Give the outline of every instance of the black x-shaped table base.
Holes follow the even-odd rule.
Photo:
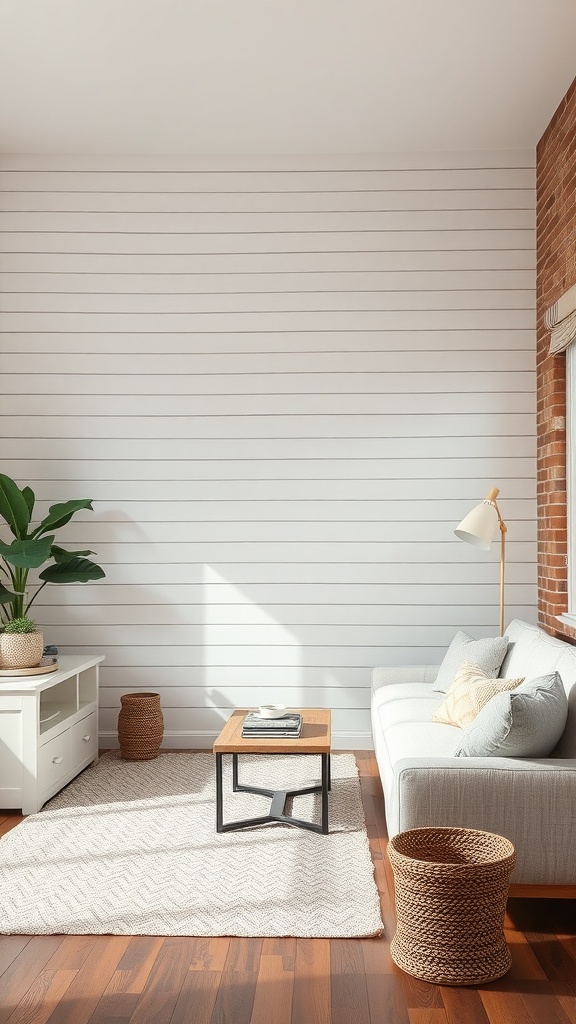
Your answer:
[[[232,753],[232,792],[245,792],[269,797],[271,801],[268,814],[256,817],[225,823],[223,821],[223,806],[222,753],[216,753],[216,824],[217,832],[227,832],[272,822],[280,822],[322,834],[328,834],[328,794],[331,788],[330,769],[330,753],[321,753],[321,783],[297,789],[273,790],[239,784],[238,777],[238,753]],[[293,797],[316,792],[321,792],[321,824],[298,819],[284,813],[286,802]]]

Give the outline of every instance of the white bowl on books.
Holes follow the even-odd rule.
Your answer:
[[[258,713],[261,718],[266,719],[275,719],[283,717],[287,713],[287,708],[285,705],[275,704],[273,705],[263,705],[258,708]]]

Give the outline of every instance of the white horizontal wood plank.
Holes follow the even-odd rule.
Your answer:
[[[30,449],[30,442],[26,441],[22,448],[30,457],[14,457],[15,442],[11,442],[3,461],[11,475],[25,481],[53,480],[65,484],[62,495],[85,496],[86,483],[106,482],[107,486],[99,488],[101,497],[147,497],[155,484],[162,483],[163,495],[169,499],[194,497],[194,486],[211,481],[310,481],[323,484],[323,479],[349,482],[349,486],[356,487],[356,481],[390,482],[420,479],[424,493],[428,479],[441,479],[452,482],[476,472],[479,478],[534,480],[536,458],[486,456],[482,457],[414,458],[408,461],[402,457],[373,459],[263,459],[220,461],[209,460],[197,461],[134,460],[113,462],[109,457],[96,459],[89,463],[80,458],[38,459]]]
[[[236,583],[229,581],[197,583],[130,583],[114,584],[104,580],[96,587],[86,585],[73,587],[51,586],[43,590],[36,606],[41,609],[42,622],[84,621],[84,616],[95,616],[90,606],[99,606],[98,621],[119,620],[121,607],[122,621],[140,621],[139,616],[147,614],[173,616],[172,607],[199,621],[244,621],[244,617],[264,619],[269,616],[288,625],[292,621],[336,622],[342,620],[363,622],[387,620],[392,606],[398,610],[398,615],[405,616],[405,607],[412,607],[431,615],[442,614],[443,607],[495,607],[499,600],[499,582],[466,584],[459,580],[449,583],[429,580],[425,582],[359,583],[311,583],[305,587],[300,583]],[[508,582],[506,586],[507,601],[514,606],[531,605],[535,602],[536,584]],[[141,608],[149,605],[154,610],[149,613]]]
[[[173,303],[175,296],[238,294],[260,295],[270,293],[285,296],[314,292],[327,296],[334,292],[350,295],[357,293],[392,294],[397,302],[403,293],[438,292],[445,296],[461,291],[476,296],[486,292],[494,300],[495,293],[504,292],[509,299],[517,290],[528,290],[532,299],[535,275],[532,270],[452,271],[377,272],[349,273],[326,273],[316,272],[300,273],[228,274],[224,273],[202,274],[90,274],[79,272],[67,274],[52,273],[34,274],[12,273],[6,277],[3,302],[14,308],[15,297],[25,295],[30,302],[33,295],[38,303],[46,297],[68,303],[72,296],[84,296],[86,300],[100,298],[104,301],[110,295],[135,297],[162,296],[166,303]]]
[[[373,458],[379,455],[404,454],[411,438],[425,439],[422,453],[428,452],[432,437],[454,440],[453,455],[481,455],[479,439],[502,435],[520,439],[511,443],[510,455],[528,455],[533,417],[528,414],[413,415],[404,423],[396,417],[383,414],[342,416],[302,416],[295,413],[289,416],[197,417],[170,417],[149,419],[145,417],[77,417],[75,423],[76,442],[86,440],[86,454],[103,439],[117,439],[116,457],[161,458],[169,440],[172,459],[185,458],[307,457],[344,457]],[[5,437],[26,438],[42,435],[45,440],[60,439],[69,441],[69,420],[56,416],[9,417],[5,425]],[[446,454],[441,441],[435,449],[440,456]],[[309,447],[302,444],[303,440],[317,442]],[[471,439],[464,452],[465,438]]]
[[[8,373],[3,375],[13,394],[44,394],[48,385],[78,394],[123,394],[127,392],[144,396],[151,394],[166,396],[204,394],[286,394],[349,393],[362,394],[366,391],[383,395],[390,393],[409,395],[420,394],[473,393],[489,391],[505,393],[518,391],[533,393],[535,389],[534,374],[528,370],[492,372],[488,358],[488,369],[463,374],[457,369],[450,373],[428,372],[367,374],[353,372],[338,374],[301,374],[209,375],[149,374],[136,376],[122,375],[55,373],[43,375]],[[145,400],[141,405],[145,411]]]
[[[313,209],[305,212],[291,211],[253,212],[218,211],[206,213],[166,212],[159,210],[133,213],[85,212],[0,212],[0,231],[5,232],[109,233],[208,234],[264,233],[276,235],[313,232],[368,231],[372,232],[535,229],[535,210],[529,207],[508,209],[417,209],[353,211],[349,210],[318,212]]]
[[[363,415],[395,415],[408,419],[412,414],[406,407],[406,394],[386,392],[385,404],[379,392],[311,394],[259,394],[250,396],[249,413],[253,416],[288,415],[310,416],[319,415],[358,415],[359,405]],[[51,394],[57,405],[59,417],[95,416],[100,420],[105,416],[139,417],[142,410],[142,398],[138,395],[106,395],[104,413],[102,395],[81,395],[64,392],[65,382],[52,386]],[[419,414],[500,414],[502,407],[502,394],[494,391],[468,393],[459,391],[444,392],[420,394],[418,401]],[[211,395],[194,395],[193,410],[195,416],[246,416],[247,402],[245,395]],[[38,417],[38,396],[12,393],[3,397],[0,413],[0,417]],[[507,391],[506,396],[506,413],[536,414],[536,396],[534,391]],[[152,395],[146,399],[146,417],[154,417],[154,423],[166,415],[166,401],[164,396]],[[170,416],[186,416],[192,411],[190,396],[170,395]]]
[[[70,544],[85,542],[87,531],[93,544],[112,543],[131,544],[142,540],[162,544],[168,535],[171,542],[188,543],[193,525],[195,541],[209,543],[219,540],[222,544],[257,541],[266,543],[280,541],[309,543],[313,541],[341,542],[350,541],[378,542],[383,540],[402,541],[417,537],[424,541],[443,541],[447,536],[451,523],[457,524],[467,511],[468,503],[461,502],[458,513],[423,519],[421,506],[409,516],[398,514],[384,518],[332,518],[324,511],[324,518],[278,516],[273,517],[213,519],[195,517],[170,521],[121,519],[111,522],[100,519],[90,522],[83,516],[66,526],[66,536]],[[515,538],[520,541],[533,540],[535,533],[533,513],[535,505],[527,503],[521,516],[515,517]]]
[[[101,605],[101,615],[119,617],[113,606],[124,606],[123,617],[142,615],[141,605],[170,608],[172,604],[203,621],[237,621],[236,616],[272,616],[275,621],[288,621],[284,615],[299,621],[339,621],[343,615],[347,621],[381,621],[381,606],[416,606],[429,609],[431,615],[439,615],[443,606],[495,606],[499,598],[498,581],[489,565],[490,582],[463,583],[464,569],[450,582],[439,581],[429,566],[423,581],[375,583],[332,582],[328,583],[308,582],[305,590],[303,582],[284,583],[274,580],[255,582],[244,579],[242,566],[228,566],[225,579],[207,566],[205,574],[193,567],[190,574],[193,582],[159,582],[115,584],[108,579],[97,586],[79,585],[74,587],[50,586],[42,592],[38,605],[51,617],[46,621],[60,621],[61,616],[75,609],[80,617],[94,613],[81,611],[87,606]],[[536,585],[518,581],[518,572],[515,579],[506,583],[507,601],[516,606],[529,605],[534,598]],[[204,576],[206,582],[197,582]]]
[[[271,687],[303,687],[312,686],[320,688],[366,690],[370,685],[371,672],[363,668],[340,667],[337,671],[315,666],[307,666],[304,672],[299,668],[276,666],[272,682],[268,666],[161,666],[111,666],[105,662],[100,666],[100,679],[101,689],[109,687],[120,688],[125,692],[130,689],[139,690],[144,687],[156,690],[164,685],[176,688],[196,687],[208,698],[212,688],[237,690],[239,686],[266,689],[270,692]]]
[[[295,273],[302,276],[319,273],[355,273],[386,272],[392,274],[419,272],[484,272],[529,270],[535,274],[535,249],[523,245],[518,248],[488,249],[476,247],[453,250],[440,248],[392,250],[288,252],[280,250],[262,253],[176,253],[154,251],[136,254],[86,252],[38,251],[31,247],[20,250],[8,249],[0,254],[0,266],[6,274],[23,273],[82,275],[87,274],[103,274],[108,280],[140,273],[153,275],[266,274]]]
[[[421,250],[461,250],[534,249],[534,228],[518,228],[414,230],[379,231],[285,232],[282,236],[264,233],[162,233],[86,233],[30,231],[26,233],[4,231],[0,237],[0,252],[64,253],[159,254],[202,254],[290,252],[388,252]]]
[[[6,213],[20,212],[29,214],[52,213],[68,214],[72,213],[167,214],[209,214],[286,213],[293,214],[326,212],[333,213],[400,211],[492,211],[533,210],[533,188],[448,188],[408,190],[386,188],[313,191],[222,191],[178,190],[146,192],[54,189],[9,191],[6,186],[11,182],[0,175],[1,208]],[[62,221],[56,220],[56,228],[61,227]]]
[[[138,174],[143,172],[179,174],[186,173],[211,172],[213,176],[241,172],[276,174],[312,172],[318,175],[322,173],[395,170],[506,168],[535,168],[534,149],[512,149],[418,152],[373,153],[358,155],[267,155],[256,158],[248,154],[223,156],[215,160],[213,156],[199,155],[156,155],[152,156],[82,155],[66,156],[64,160],[61,154],[21,154],[7,153],[0,155],[0,167],[3,172],[41,172],[45,175],[63,172],[76,174],[76,179],[83,173],[124,173]]]
[[[335,375],[354,376],[360,373],[381,374],[413,374],[414,353],[396,350],[391,352],[355,351],[324,353],[283,352],[225,353],[173,354],[159,351],[154,354],[107,354],[105,370],[110,376],[127,375],[135,377],[142,375],[187,375],[195,379],[199,376],[229,376],[248,375],[252,378],[277,374],[289,378],[294,374],[319,374],[328,379]],[[97,374],[103,371],[102,354],[37,353],[33,361],[33,373],[42,375]],[[454,353],[440,350],[421,353],[418,358],[418,372],[433,374],[459,374],[459,382],[469,371],[482,372],[486,364],[486,353],[472,351],[459,354],[457,367],[454,363]],[[508,372],[512,373],[533,371],[534,352],[502,349],[490,353],[490,366],[493,373]],[[2,363],[3,373],[21,373],[31,369],[29,353],[5,352]],[[100,415],[108,415],[108,410],[100,408]],[[335,386],[342,388],[342,382],[335,381]],[[271,387],[275,381],[265,381]],[[354,369],[349,368],[353,357]],[[357,407],[363,407],[360,399]]]
[[[277,666],[297,669],[305,673],[307,666],[330,668],[364,668],[370,673],[372,666],[406,664],[439,664],[455,634],[454,626],[416,628],[412,627],[395,627],[386,634],[381,634],[381,642],[376,646],[356,645],[319,646],[277,645],[213,645],[208,649],[203,645],[126,645],[100,642],[94,648],[94,640],[83,645],[72,639],[68,650],[81,654],[97,650],[102,653],[111,667],[134,666],[152,667],[189,666],[257,666],[268,667],[271,671]],[[482,624],[469,630],[470,635],[480,637],[486,635],[487,627]],[[490,632],[493,636],[498,632],[496,621],[498,614],[497,609]]]
[[[460,587],[470,585],[471,579],[478,588],[497,585],[499,577],[496,557],[477,557],[468,561],[438,561],[402,563],[372,561],[338,562],[277,562],[271,561],[192,563],[149,562],[140,564],[123,562],[105,565],[106,578],[104,582],[74,586],[70,593],[82,603],[87,592],[97,591],[100,601],[105,604],[109,586],[123,586],[141,587],[144,593],[159,585],[185,586],[202,588],[206,600],[218,600],[218,596],[237,593],[240,599],[261,599],[263,594],[268,601],[274,593],[279,601],[286,593],[293,601],[299,588],[301,601],[329,601],[347,602],[347,588],[360,597],[378,600],[379,587],[403,586],[421,586],[426,596],[434,586]],[[517,558],[507,561],[507,586],[534,587],[535,583],[532,557],[522,561]],[[50,601],[58,588],[51,586],[42,592],[43,600]],[[478,608],[486,604],[482,588],[478,596]],[[449,599],[452,604],[455,600],[453,591]],[[193,596],[199,592],[191,589],[189,594]]]
[[[160,334],[165,331],[212,332],[230,331],[231,317],[241,331],[309,330],[423,330],[460,330],[466,327],[472,315],[468,309],[403,309],[398,310],[370,310],[262,311],[186,313],[108,313],[96,311],[84,314],[75,312],[34,312],[4,313],[3,320],[8,331],[37,331],[42,328],[48,331],[81,331],[85,329],[116,333],[123,330],[152,331]],[[535,318],[533,309],[481,309],[473,312],[475,326],[485,329],[522,330],[534,327]]]
[[[259,355],[264,358],[271,354],[288,354],[301,353],[310,355],[378,353],[382,355],[409,351],[427,353],[457,353],[465,358],[472,352],[495,353],[502,351],[516,351],[533,352],[533,329],[479,329],[475,327],[451,330],[342,331],[338,332],[309,331],[264,333],[260,332],[222,332],[217,334],[165,332],[159,335],[155,332],[142,333],[134,332],[105,333],[81,332],[60,333],[54,332],[6,332],[3,336],[3,351],[7,354],[33,353],[64,354],[96,354],[100,357],[121,354],[157,356],[161,354],[194,356],[203,355]]]
[[[99,561],[103,566],[121,564],[143,564],[147,562],[217,564],[220,557],[229,562],[304,563],[370,562],[385,565],[392,563],[429,563],[444,564],[449,561],[474,565],[475,559],[465,550],[468,545],[456,544],[454,540],[438,541],[419,541],[415,537],[406,542],[316,541],[271,542],[267,541],[157,542],[142,540],[129,543],[98,542]],[[506,546],[511,560],[526,561],[535,560],[535,543],[518,541],[508,538]],[[83,548],[91,542],[90,526],[88,525],[82,538],[74,542]],[[493,551],[494,560],[498,559],[498,551]]]
[[[406,621],[406,606],[410,607],[414,618],[424,625],[441,626],[459,624],[462,628],[478,624],[478,606],[483,607],[487,622],[492,622],[499,595],[476,603],[471,599],[468,605],[452,605],[441,603],[430,593],[430,602],[417,604],[418,595],[413,592],[404,604],[390,597],[387,604],[331,604],[326,606],[293,604],[284,605],[264,602],[260,605],[245,599],[234,604],[205,602],[178,604],[176,595],[162,603],[144,603],[118,607],[110,604],[100,610],[99,627],[165,627],[191,630],[186,639],[191,641],[199,636],[204,643],[222,642],[217,637],[235,636],[234,642],[266,643],[267,636],[274,642],[285,637],[289,627],[300,643],[307,636],[320,637],[319,627],[329,627],[325,634],[337,636],[340,628],[344,630],[338,643],[343,643],[347,632],[354,636],[374,635],[374,630],[381,629],[384,618],[387,625],[403,625]],[[94,617],[93,604],[79,604],[47,605],[38,605],[37,617],[43,628],[49,627],[53,635],[56,629],[91,625]],[[519,618],[531,604],[534,594],[523,591],[519,600],[514,600],[509,587],[506,610],[510,618]],[[124,590],[124,601],[129,600],[130,594]]]
[[[99,165],[97,159],[79,160],[74,167],[74,158],[55,158],[55,166],[48,166],[46,157],[39,158],[39,168],[30,168],[35,158],[3,155],[0,187],[13,190],[15,186],[22,190],[47,190],[60,189],[72,192],[80,190],[155,192],[188,190],[214,192],[230,192],[327,191],[353,188],[362,191],[378,188],[395,189],[524,188],[535,189],[535,152],[512,150],[495,154],[487,152],[439,154],[364,155],[351,159],[344,168],[342,158],[325,157],[311,161],[312,167],[302,167],[307,158],[298,158],[298,167],[287,167],[285,157],[280,167],[265,158],[247,159],[242,167],[234,166],[224,167],[222,160],[207,159],[203,164],[196,158],[187,159],[184,166],[175,167],[178,157],[169,157],[170,166],[161,168],[156,159],[152,168],[143,167],[143,161],[124,158],[119,168],[117,158],[107,166]]]
[[[487,555],[476,552],[468,561],[448,561],[444,558],[430,561],[412,562],[340,561],[336,562],[214,561],[207,563],[160,562],[156,561],[138,564],[124,562],[106,566],[107,583],[91,585],[98,587],[104,604],[107,585],[125,583],[144,587],[158,584],[204,584],[216,587],[237,587],[241,590],[256,583],[272,586],[290,584],[305,588],[302,592],[302,601],[310,598],[310,588],[319,584],[329,587],[345,587],[351,584],[370,586],[416,584],[427,586],[439,584],[468,585],[472,579],[479,586],[497,583],[499,567],[496,554]],[[535,585],[533,554],[525,561],[513,557],[508,560],[506,572],[507,584]],[[73,591],[84,592],[89,585],[77,585]],[[338,590],[341,600],[343,591]]]
[[[464,504],[460,514],[449,520],[405,520],[401,519],[344,521],[328,519],[313,521],[291,521],[288,517],[269,521],[263,520],[212,521],[192,519],[187,521],[157,522],[76,522],[69,524],[63,537],[68,544],[80,545],[86,542],[100,546],[104,544],[139,544],[188,543],[192,532],[196,543],[220,544],[257,543],[359,543],[402,542],[416,539],[421,543],[444,542],[468,510]],[[514,538],[518,541],[535,541],[536,529],[533,517],[515,521]]]
[[[129,689],[160,689],[170,745],[207,745],[234,706],[253,706],[274,685],[284,703],[333,707],[335,733],[369,742],[369,676],[374,663],[439,662],[457,628],[481,636],[498,632],[498,547],[484,555],[456,541],[453,525],[496,484],[508,526],[507,613],[535,620],[534,155],[515,152],[297,161],[115,160],[0,157],[3,214],[0,258],[4,403],[0,405],[2,469],[37,490],[39,516],[54,502],[91,496],[96,514],[83,513],[62,532],[61,543],[94,548],[107,576],[95,585],[44,588],[35,607],[49,640],[67,649],[103,650],[102,725],[106,742],[114,745],[119,695]]]
[[[271,436],[257,439],[246,429],[242,438],[234,439],[221,429],[219,437],[178,440],[174,438],[171,458],[161,462],[167,443],[165,439],[143,438],[115,439],[112,450],[110,442],[115,436],[103,432],[101,439],[59,437],[49,434],[36,440],[36,457],[79,461],[84,457],[111,464],[117,460],[130,464],[129,476],[136,477],[144,471],[155,477],[154,460],[160,461],[159,478],[178,479],[182,471],[190,479],[204,479],[204,463],[208,464],[207,474],[214,471],[217,462],[220,479],[240,472],[239,460],[255,467],[254,475],[291,477],[293,472],[302,470],[294,463],[323,462],[324,475],[347,477],[346,459],[356,463],[350,476],[379,475],[385,469],[383,462],[408,458],[416,437],[420,458],[451,459],[472,459],[499,455],[505,437],[510,450],[509,459],[529,457],[532,437],[521,431],[527,416],[501,416],[499,423],[485,426],[480,434],[475,434],[464,418],[453,417],[455,428],[461,427],[461,434],[452,442],[450,431],[437,425],[426,437],[427,419],[423,418],[420,424],[412,423],[406,437],[387,438],[385,428],[373,426],[370,436],[360,434],[356,437],[323,437],[310,426],[308,436],[280,437],[278,431],[270,431]],[[0,456],[26,456],[29,450],[29,437],[10,438],[8,434],[0,443]],[[260,462],[269,463],[267,467],[258,466]],[[512,432],[507,439],[506,426]],[[496,432],[490,437],[489,430]]]
[[[411,518],[411,509],[420,504],[422,497],[422,482],[414,479],[359,479],[355,481],[352,497],[348,479],[300,480],[289,479],[279,480],[269,479],[251,480],[243,478],[231,480],[198,480],[176,481],[175,490],[163,488],[151,498],[142,486],[143,481],[125,481],[125,491],[121,495],[114,483],[114,494],[107,498],[104,490],[110,483],[93,479],[88,483],[77,479],[74,484],[74,497],[85,497],[87,488],[94,499],[94,491],[99,504],[98,511],[102,518],[112,519],[121,512],[128,518],[145,521],[149,510],[159,509],[159,517],[167,521],[180,518],[179,506],[200,508],[211,502],[217,507],[225,508],[238,502],[269,502],[271,507],[286,501],[316,504],[320,507],[334,509],[334,517],[344,502],[358,510],[357,515],[370,514],[373,507],[378,512],[378,502],[386,503],[391,513],[399,507],[406,518]],[[492,487],[493,478],[461,477],[450,481],[450,503],[464,499],[471,502],[487,494]],[[51,503],[62,500],[64,489],[69,493],[69,483],[54,479],[33,480],[37,503],[35,515],[43,517]],[[535,483],[529,475],[516,477],[508,475],[505,493],[501,497],[508,517],[508,501],[516,499],[535,502]],[[426,497],[431,519],[437,502],[445,499],[445,479],[426,481]]]
[[[233,664],[236,656],[239,664],[306,664],[308,657],[320,648],[327,650],[348,649],[354,665],[355,651],[363,658],[365,651],[393,645],[410,643],[410,625],[396,623],[371,625],[296,625],[291,628],[275,623],[255,625],[229,625],[157,624],[152,638],[149,625],[109,624],[87,625],[74,623],[49,627],[48,638],[55,636],[58,646],[78,645],[95,649],[106,646],[122,648],[133,647],[189,650],[190,663]],[[432,644],[435,630],[449,644],[459,627],[459,619],[457,615],[453,622],[422,624],[420,631]],[[476,623],[463,623],[474,628],[490,628],[497,617],[497,608],[491,614],[487,609]]]
[[[112,293],[100,294],[69,293],[64,300],[62,295],[50,293],[5,293],[0,296],[0,312],[5,314],[26,313],[62,313],[96,315],[118,314],[123,315],[235,314],[325,312],[377,312],[478,310],[533,310],[535,306],[533,289],[519,290],[442,290],[414,291],[356,290],[253,292],[236,291],[213,293]]]
[[[96,537],[96,529],[132,529],[135,524],[144,529],[162,527],[165,532],[171,532],[173,525],[182,527],[192,523],[298,523],[376,523],[385,524],[390,521],[445,524],[462,519],[472,499],[485,496],[477,493],[465,498],[459,498],[428,495],[425,520],[421,500],[407,497],[386,500],[330,499],[320,500],[308,497],[242,499],[231,496],[223,500],[172,501],[152,500],[145,502],[99,502],[97,522],[92,522],[90,529]],[[533,523],[535,510],[535,497],[511,498],[509,487],[502,505],[507,519],[514,522],[521,520]],[[37,495],[35,518],[42,518],[48,514],[49,502],[43,499],[39,500]],[[67,533],[80,520],[76,519],[67,529]],[[88,515],[83,514],[82,519],[87,523],[91,521]]]

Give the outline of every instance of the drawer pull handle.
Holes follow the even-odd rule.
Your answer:
[[[91,734],[87,734],[82,737],[82,738],[84,742],[89,742],[91,738]]]
[[[52,759],[54,764],[59,764],[62,762],[62,758],[61,756],[57,756]]]

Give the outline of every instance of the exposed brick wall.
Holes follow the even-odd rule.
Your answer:
[[[550,633],[574,640],[576,632],[560,625],[555,617],[567,609],[567,587],[566,446],[565,355],[548,356],[550,336],[544,325],[544,311],[576,281],[576,79],[553,117],[537,147],[537,427],[538,449],[538,603],[540,624]]]

